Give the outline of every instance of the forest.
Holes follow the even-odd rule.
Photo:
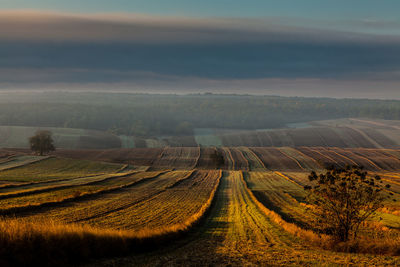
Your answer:
[[[194,128],[253,129],[266,129],[283,128],[289,123],[294,123],[350,117],[365,117],[392,120],[400,120],[400,101],[388,100],[313,98],[266,96],[202,94],[176,95],[163,95],[115,93],[56,92],[30,93],[20,93],[2,94],[0,100],[0,125],[77,128],[107,131],[119,135],[132,135],[146,137],[172,135],[192,135]]]

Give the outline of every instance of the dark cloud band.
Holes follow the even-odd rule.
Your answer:
[[[10,12],[0,12],[0,77],[2,83],[26,84],[36,83],[128,83],[140,80],[177,81],[181,78],[186,82],[191,78],[210,80],[297,79],[364,80],[386,80],[392,84],[400,79],[400,42],[398,36],[390,36],[343,32],[282,25],[272,20],[258,19],[206,19],[172,18],[137,15],[77,15],[31,12]]]

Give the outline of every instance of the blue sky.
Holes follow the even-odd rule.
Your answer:
[[[234,0],[200,1],[178,0],[148,1],[125,0],[0,0],[0,89],[79,89],[190,93],[203,91],[287,95],[376,98],[400,99],[400,4],[400,0],[291,0],[272,1],[268,0],[238,1]]]

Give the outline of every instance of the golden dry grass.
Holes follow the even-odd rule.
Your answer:
[[[122,255],[128,252],[136,252],[159,246],[170,240],[175,239],[189,231],[204,218],[211,206],[221,178],[221,171],[219,171],[217,181],[214,185],[209,196],[206,200],[196,212],[179,223],[163,227],[151,228],[144,228],[138,231],[133,231],[97,228],[86,225],[76,224],[64,224],[43,218],[35,221],[19,218],[6,218],[0,219],[0,262],[1,266],[11,264],[15,265],[26,264],[34,264],[49,265],[81,262],[90,258],[101,256],[111,256]]]
[[[279,214],[269,209],[258,200],[248,186],[241,173],[241,178],[253,202],[268,216],[276,223],[282,227],[286,231],[296,236],[305,240],[310,243],[326,249],[332,249],[336,251],[347,252],[369,253],[395,255],[400,255],[400,236],[397,232],[393,236],[384,235],[380,238],[376,237],[372,238],[364,236],[355,241],[344,242],[340,243],[335,242],[330,236],[316,233],[311,230],[304,229],[293,223],[289,223],[283,219]],[[375,233],[384,231],[389,228],[377,227],[377,224],[373,224],[374,228],[368,227],[370,231]]]

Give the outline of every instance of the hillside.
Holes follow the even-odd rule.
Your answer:
[[[308,224],[307,208],[303,186],[308,184],[307,176],[311,170],[322,171],[324,166],[333,165],[342,167],[348,164],[364,166],[370,175],[380,175],[383,181],[391,185],[388,191],[400,201],[400,150],[392,149],[283,147],[279,148],[254,148],[242,147],[198,148],[168,148],[105,150],[73,150],[57,151],[57,157],[26,156],[21,150],[0,150],[0,210],[1,244],[0,257],[6,263],[42,263],[45,258],[48,265],[90,262],[95,266],[124,265],[173,265],[202,263],[213,265],[271,264],[296,265],[348,265],[356,262],[362,265],[384,264],[394,266],[400,263],[399,252],[400,238],[400,202],[386,202],[383,208],[362,227],[362,240],[357,249],[358,253],[343,253],[345,247],[331,246],[328,241],[319,237]],[[380,234],[371,238],[378,230]]]
[[[105,149],[128,148],[151,148],[174,147],[219,147],[223,146],[236,147],[244,146],[249,147],[298,147],[302,146],[315,147],[367,148],[400,148],[400,122],[391,120],[364,119],[350,118],[324,121],[313,121],[305,123],[288,124],[288,128],[261,130],[237,130],[199,128],[195,129],[194,135],[176,136],[146,137],[119,135],[100,131],[65,128],[40,128],[52,131],[56,147],[63,149]],[[0,147],[7,148],[28,148],[28,138],[34,134],[38,127],[7,126],[0,126]]]

